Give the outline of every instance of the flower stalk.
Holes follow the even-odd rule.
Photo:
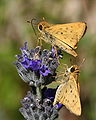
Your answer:
[[[42,97],[41,90],[41,86],[37,86],[36,91],[37,95],[39,100],[42,101]]]

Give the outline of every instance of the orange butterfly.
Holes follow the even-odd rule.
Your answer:
[[[51,43],[53,45],[57,46],[65,51],[70,54],[74,56],[75,58],[77,55],[77,53],[73,50],[77,48],[77,45],[80,39],[82,38],[86,31],[87,26],[85,22],[80,22],[65,24],[55,24],[57,25],[50,24],[45,21],[42,22],[41,21],[38,25],[38,30],[40,31],[41,35],[41,39],[42,39],[46,42]]]
[[[74,65],[69,68],[67,68],[64,75],[65,79],[64,79],[62,84],[58,87],[56,92],[54,101],[53,105],[57,104],[55,103],[60,103],[64,105],[65,105],[68,110],[76,115],[81,115],[81,108],[80,97],[79,92],[80,94],[80,87],[78,81],[78,77],[80,72],[79,67],[80,69],[80,66]]]

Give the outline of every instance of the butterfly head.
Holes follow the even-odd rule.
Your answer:
[[[73,65],[67,70],[72,73],[76,73],[79,74],[80,73],[80,69],[82,65],[85,61],[86,59],[84,57],[80,65],[79,66],[77,65]]]
[[[50,24],[44,21],[42,23],[41,21],[38,25],[38,29],[40,32],[44,32],[45,29],[50,27]]]
[[[79,74],[80,72],[79,68],[80,70],[80,66],[74,65],[70,67],[68,71],[72,73],[76,73]]]

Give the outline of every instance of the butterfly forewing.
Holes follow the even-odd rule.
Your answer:
[[[61,84],[58,88],[56,92],[55,101],[54,99],[54,104],[59,103],[61,103],[66,106],[67,109],[69,109],[69,111],[77,115],[81,115],[81,106],[80,101],[79,94],[76,82],[74,78],[70,78],[72,79],[70,80],[69,81],[64,83],[65,84]]]
[[[86,23],[82,22],[76,22],[78,23],[63,24],[61,24],[53,25],[48,28],[46,28],[46,31],[51,34],[55,37],[57,38],[62,42],[64,42],[68,45],[74,49],[77,48],[77,44],[84,34],[86,29]]]
[[[80,71],[79,70],[79,66],[75,65],[71,66],[70,68],[66,69],[65,75],[66,75],[63,82],[58,88],[56,92],[55,98],[54,101],[54,103],[52,104],[61,103],[66,106],[66,107],[68,110],[76,115],[81,115],[81,107],[79,94],[80,92],[79,88],[80,89],[78,85],[78,76]]]
[[[69,45],[64,42],[59,40],[60,39],[55,38],[56,41],[54,41],[53,45],[57,45],[57,46],[65,51],[70,54],[74,56],[75,58],[77,55],[77,54]]]

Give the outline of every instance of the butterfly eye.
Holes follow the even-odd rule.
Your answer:
[[[39,25],[39,28],[42,32],[42,27],[43,29],[42,25]]]
[[[75,70],[75,68],[73,67],[69,70],[72,72],[76,71]]]

